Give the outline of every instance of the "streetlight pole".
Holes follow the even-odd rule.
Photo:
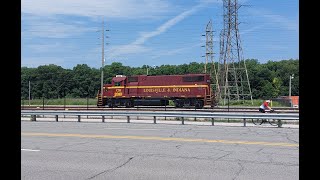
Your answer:
[[[295,78],[294,77],[294,74],[292,74],[291,76],[290,74],[289,83],[289,98],[291,98],[291,79]]]

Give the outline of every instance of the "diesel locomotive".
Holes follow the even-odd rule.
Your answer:
[[[102,94],[99,89],[97,96],[98,99],[97,106],[102,107],[106,106],[111,107],[121,107],[147,106],[164,106],[169,105],[169,100],[172,100],[175,106],[180,108],[187,107],[203,108],[206,105],[215,106],[214,95],[210,86],[210,74],[187,74],[185,75],[156,75],[158,76],[140,75],[130,76],[118,75],[112,78],[111,84],[104,84]]]

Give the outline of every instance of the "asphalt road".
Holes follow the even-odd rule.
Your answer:
[[[243,127],[192,125],[125,123],[71,122],[41,122],[21,121],[21,179],[49,180],[54,179],[82,180],[91,179],[137,179],[141,180],[146,179],[201,179],[206,180],[210,179],[243,180],[271,179],[292,180],[299,179],[299,128],[283,128],[271,127],[267,128],[257,127]]]

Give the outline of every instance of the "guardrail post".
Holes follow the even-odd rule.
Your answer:
[[[127,116],[127,123],[130,123],[130,116]]]
[[[246,127],[246,118],[244,118],[244,127]]]
[[[214,125],[214,118],[211,118],[212,124],[213,127]]]
[[[278,119],[278,126],[279,128],[282,127],[282,123],[280,119]]]
[[[78,117],[78,122],[80,122],[80,118],[81,119],[79,114]]]
[[[102,116],[102,122],[105,122],[105,116]]]
[[[182,125],[184,125],[184,117],[181,117],[182,121]]]
[[[36,121],[36,115],[31,115],[31,121]]]
[[[58,122],[58,115],[55,115],[56,122]]]
[[[154,124],[156,124],[156,116],[154,116]]]

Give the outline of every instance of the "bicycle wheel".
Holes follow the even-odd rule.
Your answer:
[[[278,126],[278,120],[273,119],[269,119],[268,121],[270,125],[274,126]]]
[[[260,125],[264,122],[263,119],[252,119],[252,123],[256,125]]]

